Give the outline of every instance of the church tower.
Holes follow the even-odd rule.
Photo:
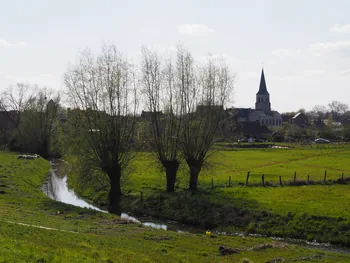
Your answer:
[[[256,95],[256,100],[255,109],[258,110],[264,111],[264,112],[268,113],[272,110],[271,109],[270,97],[266,87],[265,77],[264,75],[264,71],[262,68],[261,78],[259,88],[259,90]]]

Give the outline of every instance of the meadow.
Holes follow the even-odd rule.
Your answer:
[[[343,145],[317,146],[310,147],[298,147],[287,149],[237,149],[216,151],[209,159],[207,167],[201,172],[199,183],[203,187],[211,186],[211,180],[214,179],[214,186],[227,187],[230,175],[232,184],[245,183],[246,181],[247,172],[250,171],[249,183],[260,183],[262,174],[266,175],[264,180],[275,184],[279,184],[279,176],[282,176],[282,181],[288,181],[293,180],[294,173],[297,172],[297,179],[306,180],[309,174],[310,180],[319,181],[323,181],[325,169],[327,171],[327,180],[335,180],[341,177],[342,172],[345,176],[350,176],[350,167],[348,163],[350,159],[350,145]],[[138,154],[133,165],[131,177],[128,183],[128,189],[151,188],[162,186],[163,179],[160,175],[160,168],[149,153]],[[179,174],[180,178],[179,187],[186,188],[188,180],[186,166],[182,165],[182,169]]]
[[[40,187],[47,177],[49,169],[49,163],[43,159],[27,160],[18,160],[16,154],[0,151],[0,262],[130,262],[276,262],[275,260],[312,262],[349,262],[350,255],[333,253],[286,244],[265,238],[232,237],[215,235],[193,234],[151,229],[139,224],[130,224],[116,216],[76,207],[57,202],[48,198],[41,192]],[[239,253],[228,256],[221,256],[218,250],[219,244],[232,248],[239,249]]]
[[[184,224],[198,227],[202,229],[219,229],[225,231],[241,231],[275,236],[308,239],[350,246],[350,213],[349,209],[350,193],[348,183],[340,184],[339,180],[343,174],[345,180],[349,180],[350,172],[349,164],[350,156],[350,147],[347,143],[326,145],[297,146],[287,149],[276,149],[272,148],[258,149],[230,149],[222,147],[211,156],[206,167],[199,176],[199,191],[190,194],[187,189],[188,173],[186,166],[182,164],[178,177],[176,193],[171,194],[165,193],[165,179],[161,169],[150,153],[138,153],[132,165],[128,179],[124,185],[124,209],[139,216],[148,215],[161,220],[174,220]],[[94,191],[101,187],[94,181],[81,185],[72,171],[70,182],[71,186],[83,196],[104,206],[108,191]],[[297,182],[302,182],[300,186],[291,185],[295,172]],[[262,186],[261,177],[264,173],[266,187]],[[249,184],[245,185],[248,171],[250,171]],[[141,202],[140,197],[142,191],[145,200]],[[280,175],[282,179],[282,187],[279,181]],[[309,175],[310,183],[306,182]]]

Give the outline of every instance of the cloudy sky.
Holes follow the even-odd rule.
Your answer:
[[[268,89],[271,96],[272,107],[280,112],[296,110],[302,107],[309,109],[316,104],[326,104],[332,100],[338,100],[350,105],[350,0],[229,0],[225,1],[215,0],[178,0],[174,1],[154,0],[125,1],[115,0],[30,0],[0,0],[0,90],[19,81],[42,85],[58,90],[64,90],[62,78],[69,61],[74,62],[78,52],[88,47],[96,52],[106,40],[115,43],[119,50],[136,61],[139,57],[140,47],[144,45],[157,49],[161,52],[172,52],[177,43],[181,43],[189,49],[196,58],[201,59],[209,54],[224,56],[236,74],[235,92],[232,98],[236,107],[253,107],[263,63]]]

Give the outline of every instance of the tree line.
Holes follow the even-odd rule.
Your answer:
[[[313,106],[311,110],[307,111],[303,108],[302,108],[295,112],[286,112],[281,114],[284,115],[294,115],[300,112],[306,114],[310,119],[317,120],[323,120],[328,118],[332,118],[332,120],[339,122],[340,122],[345,118],[350,116],[349,106],[345,103],[339,101],[333,100],[326,105],[322,105],[320,104]]]
[[[59,96],[43,88],[21,84],[2,93],[0,99],[0,112],[12,122],[13,131],[7,144],[12,150],[37,153],[48,158],[57,144],[68,148],[88,166],[98,169],[109,178],[108,210],[112,213],[120,213],[120,207],[122,179],[136,154],[135,140],[141,132],[146,139],[144,145],[153,155],[163,169],[166,180],[166,192],[174,192],[178,169],[183,162],[189,169],[189,190],[196,191],[199,175],[212,151],[215,133],[223,119],[224,107],[229,100],[233,87],[234,76],[224,60],[211,57],[204,63],[197,62],[188,50],[179,44],[175,57],[164,58],[159,54],[145,47],[141,51],[141,64],[135,65],[112,44],[103,46],[97,56],[88,49],[79,54],[77,61],[71,64],[64,76],[66,104],[70,106],[67,112],[67,122],[61,125],[60,117],[62,113]],[[139,113],[140,106],[146,109],[142,117]]]

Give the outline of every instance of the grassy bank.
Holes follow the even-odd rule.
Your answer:
[[[192,195],[186,191],[188,178],[186,167],[182,167],[177,185],[177,193],[173,194],[164,193],[165,182],[156,163],[148,153],[139,153],[134,162],[129,179],[125,185],[124,208],[138,215],[149,215],[161,219],[175,220],[186,224],[198,226],[203,229],[210,228],[232,231],[243,231],[270,235],[321,241],[350,246],[350,212],[346,205],[350,200],[349,185],[345,185],[334,183],[343,173],[346,179],[350,174],[348,163],[350,156],[350,145],[335,145],[317,146],[286,149],[245,149],[218,152],[211,158],[209,167],[200,176],[200,191]],[[100,188],[101,182],[89,181],[85,184],[80,184],[73,172],[70,183],[80,194],[103,205],[106,199],[107,190],[94,190]],[[292,181],[296,171],[298,181],[306,180],[307,176],[319,184],[314,185],[294,186],[286,186],[286,182]],[[261,182],[261,174],[265,174],[265,181],[276,186],[270,187],[257,187]],[[244,186],[246,179],[247,171],[251,171],[248,187]],[[281,176],[285,186],[279,186],[279,176]],[[144,201],[140,200],[140,191],[143,191]],[[227,185],[229,176],[231,176],[231,186]],[[327,169],[326,183],[324,183],[324,175]],[[212,178],[214,183],[214,189],[212,189]]]
[[[44,159],[26,160],[17,160],[15,154],[0,152],[0,262],[265,262],[278,258],[297,261],[303,260],[307,262],[349,262],[350,256],[307,249],[261,238],[246,238],[232,237],[197,235],[150,229],[141,225],[127,224],[117,216],[101,213],[64,204],[49,199],[39,190],[48,173],[49,165]],[[221,256],[217,249],[221,244],[231,248],[239,249],[240,253],[228,256]],[[44,229],[37,226],[51,228]]]

